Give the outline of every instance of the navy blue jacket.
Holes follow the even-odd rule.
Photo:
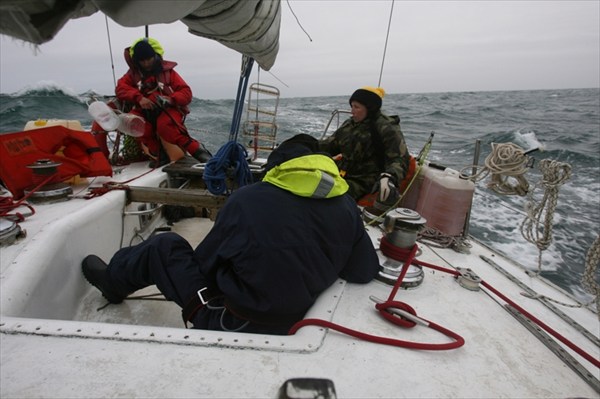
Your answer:
[[[260,182],[240,189],[233,193],[219,213],[213,228],[195,250],[194,255],[210,285],[215,284],[224,295],[226,306],[236,315],[254,321],[300,319],[315,301],[318,295],[335,282],[338,276],[352,283],[367,283],[375,277],[379,267],[376,253],[364,227],[355,201],[348,194],[326,199],[301,197],[266,182]]]

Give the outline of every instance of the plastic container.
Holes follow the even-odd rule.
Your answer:
[[[421,187],[424,179],[422,170],[419,173],[403,196],[399,205],[399,207],[416,210],[419,198]]]
[[[141,117],[134,114],[124,113],[119,115],[119,125],[117,130],[126,134],[133,137],[139,137],[143,136],[145,128],[145,120]]]
[[[473,182],[459,177],[459,172],[447,168],[443,170],[437,169],[426,165],[421,172],[423,174],[423,178],[416,211],[427,220],[426,226],[432,227],[449,236],[459,236],[463,231],[464,225],[472,200],[475,186]]]
[[[34,121],[28,121],[25,126],[24,131],[54,126],[62,126],[72,130],[83,131],[83,128],[79,120],[74,120],[51,119],[38,119]]]
[[[98,124],[106,131],[114,131],[118,129],[120,123],[120,119],[113,109],[111,108],[105,103],[101,101],[94,101],[89,105],[88,110],[89,113]]]

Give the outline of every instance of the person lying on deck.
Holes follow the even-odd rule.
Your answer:
[[[376,276],[379,266],[378,257],[364,227],[356,202],[346,193],[348,188],[333,160],[326,155],[318,154],[318,141],[309,135],[301,134],[285,141],[269,155],[266,166],[267,172],[263,181],[240,188],[233,193],[219,212],[213,227],[206,237],[194,250],[185,239],[174,233],[159,234],[136,246],[123,248],[116,252],[108,264],[95,255],[89,255],[82,262],[83,275],[109,302],[118,304],[135,291],[155,284],[168,300],[174,301],[181,307],[184,320],[199,329],[223,330],[273,334],[286,334],[295,323],[301,320],[320,294],[340,277],[352,283],[368,283]]]

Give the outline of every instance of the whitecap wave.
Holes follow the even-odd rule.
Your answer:
[[[72,89],[61,85],[53,81],[47,80],[43,80],[27,86],[12,95],[15,96],[23,96],[29,94],[33,92],[60,92],[68,96],[71,96],[77,98],[78,96],[76,92]]]
[[[543,150],[544,146],[538,139],[534,131],[532,130],[524,131],[518,130],[514,132],[514,142],[521,147],[526,151],[533,149],[538,149]]]

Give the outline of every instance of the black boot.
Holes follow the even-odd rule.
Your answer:
[[[102,295],[111,303],[116,304],[121,303],[128,295],[128,293],[121,293],[115,288],[111,286],[110,279],[107,272],[107,264],[95,255],[88,255],[82,262],[82,271],[86,280],[101,291]]]
[[[213,157],[210,153],[206,148],[202,147],[192,154],[192,155],[195,159],[202,163],[206,163]]]

